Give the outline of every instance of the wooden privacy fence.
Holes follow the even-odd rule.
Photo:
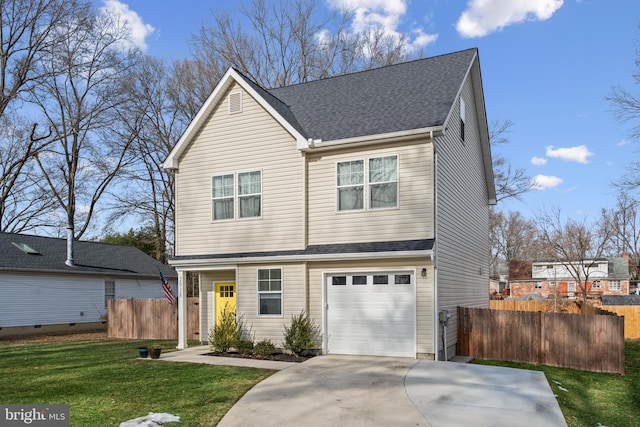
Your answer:
[[[608,372],[624,374],[624,326],[622,317],[607,315],[585,315],[523,311],[507,311],[458,307],[458,351],[460,355],[483,359],[503,360],[570,368],[598,372]]]
[[[108,338],[141,339],[178,339],[178,309],[177,304],[169,304],[165,298],[155,299],[110,299],[108,305]],[[187,339],[200,340],[199,333],[199,314],[198,305],[199,297],[187,298]]]
[[[615,313],[619,316],[624,316],[624,333],[625,339],[636,339],[640,338],[640,306],[602,306],[602,309]]]

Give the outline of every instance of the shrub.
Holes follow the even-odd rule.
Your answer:
[[[284,331],[284,348],[299,356],[302,355],[313,347],[313,343],[318,332],[318,328],[312,320],[302,311],[298,316],[292,316],[291,324],[288,328],[285,324]]]
[[[263,356],[270,356],[275,350],[275,345],[269,340],[266,339],[259,342],[254,346],[253,350],[256,355]]]
[[[238,321],[235,311],[231,309],[227,303],[222,311],[221,316],[216,325],[211,330],[209,334],[209,342],[213,350],[220,352],[228,352],[230,348],[235,347],[239,340],[242,338],[243,324],[242,320]]]
[[[240,353],[245,354],[249,354],[253,353],[254,348],[254,344],[252,340],[248,339],[240,339],[234,344],[234,348]]]

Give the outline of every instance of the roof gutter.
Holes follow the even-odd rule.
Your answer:
[[[366,145],[380,144],[392,142],[400,142],[413,140],[419,137],[431,137],[444,135],[444,126],[435,126],[431,127],[372,135],[367,135],[342,139],[325,141],[310,138],[304,141],[298,141],[297,146],[299,150],[305,152],[312,151],[321,151],[324,149],[330,149],[347,145],[351,147],[356,147]]]

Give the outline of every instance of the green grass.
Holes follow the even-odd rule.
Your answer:
[[[69,404],[71,426],[117,426],[122,421],[146,415],[150,412],[167,412],[181,417],[181,422],[168,425],[201,426],[215,426],[233,404],[253,386],[275,372],[267,370],[145,360],[139,359],[137,350],[140,345],[150,345],[157,341],[103,341],[10,345],[0,347],[0,376],[3,385],[0,389],[0,401],[4,404]],[[163,351],[175,348],[176,342],[162,341]]]
[[[509,362],[495,361],[473,361],[478,364],[510,367],[543,371],[557,399],[566,421],[569,427],[598,426],[617,427],[640,426],[640,340],[626,340],[625,345],[625,375],[598,373],[568,369]]]

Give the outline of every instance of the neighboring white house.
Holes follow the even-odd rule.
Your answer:
[[[106,305],[109,298],[164,298],[160,277],[161,271],[177,296],[177,275],[171,267],[162,264],[135,248],[126,246],[84,241],[74,241],[74,267],[66,265],[66,239],[61,239],[20,234],[0,233],[0,336],[55,332],[76,331],[98,328],[106,323]]]
[[[165,161],[164,167],[175,172],[176,212],[175,253],[170,262],[176,269],[183,294],[187,271],[200,273],[200,336],[205,338],[226,304],[235,307],[256,340],[268,339],[280,347],[285,324],[304,310],[320,328],[319,345],[324,353],[442,358],[456,354],[456,306],[489,307],[489,211],[496,198],[478,53],[476,49],[462,51],[276,89],[264,89],[234,68],[228,70]],[[186,347],[186,304],[179,304],[179,347]]]

